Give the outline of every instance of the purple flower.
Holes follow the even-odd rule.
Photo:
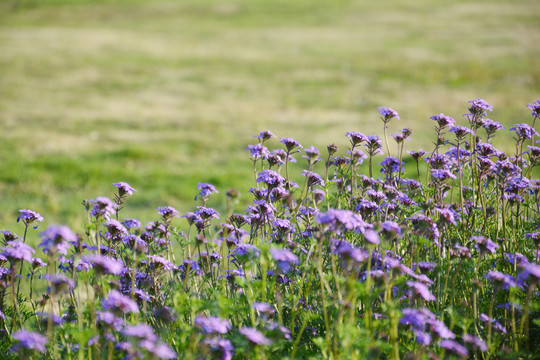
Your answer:
[[[122,198],[126,196],[127,195],[131,196],[136,190],[129,185],[128,183],[124,182],[119,182],[117,183],[113,183],[113,186],[117,187],[119,197]]]
[[[56,274],[54,275],[45,275],[44,277],[49,283],[49,292],[52,294],[59,295],[67,293],[74,289],[76,285],[74,280],[65,276],[61,274]]]
[[[362,219],[360,215],[348,210],[334,209],[330,209],[325,213],[320,213],[317,218],[317,222],[322,225],[326,225],[329,229],[339,235],[342,231],[354,230],[358,230],[362,231],[366,228],[366,223]]]
[[[99,274],[105,274],[120,275],[124,268],[124,265],[122,261],[111,257],[95,254],[87,256],[83,259],[91,264],[93,269]]]
[[[540,117],[540,100],[535,100],[537,101],[527,105],[528,108],[531,109],[531,115],[534,117]]]
[[[159,269],[157,268],[162,269],[166,271],[168,271],[172,270],[176,268],[176,266],[166,259],[160,256],[157,256],[147,255],[147,258],[151,260],[151,262],[154,266],[154,270]]]
[[[239,329],[239,332],[245,336],[252,343],[258,345],[271,345],[271,340],[265,337],[262,333],[255,329],[253,328],[243,327]]]
[[[42,353],[46,353],[46,346],[48,342],[48,338],[38,333],[28,331],[23,329],[12,334],[13,338],[19,342],[14,345],[13,349],[17,352],[23,348],[29,350],[34,350]]]
[[[319,154],[320,156],[320,151],[316,148],[314,146],[310,146],[310,147],[303,150],[305,151],[308,161],[309,159],[310,163],[314,163],[320,160]]]
[[[137,219],[123,219],[122,224],[128,229],[136,229],[141,227],[141,222]]]
[[[261,144],[257,144],[255,145],[250,145],[245,149],[249,151],[250,151],[251,156],[255,159],[262,158],[264,159],[270,155],[270,153],[266,147]]]
[[[261,131],[259,135],[254,137],[258,138],[258,139],[263,141],[263,142],[272,138],[273,138],[277,137],[271,132],[267,130],[263,131]]]
[[[524,262],[519,265],[523,268],[523,272],[519,274],[518,279],[523,282],[529,280],[534,284],[540,284],[540,265],[530,263],[526,263]]]
[[[489,239],[488,239],[482,236],[474,236],[469,239],[475,241],[475,245],[476,249],[481,253],[479,254],[495,253],[496,251],[499,247],[500,246]]]
[[[480,116],[485,116],[487,113],[487,111],[492,111],[493,107],[482,99],[478,97],[478,99],[470,101],[468,102],[471,104],[468,110],[472,113],[469,115]]]
[[[455,341],[446,339],[447,340],[444,340],[440,341],[439,346],[458,356],[463,358],[468,357],[469,354],[467,349],[462,345]]]
[[[451,117],[449,116],[445,116],[443,113],[430,117],[431,120],[436,121],[438,125],[440,130],[444,129],[444,128],[453,126],[455,124],[455,120]]]
[[[158,214],[162,216],[162,218],[166,221],[171,219],[174,217],[179,217],[179,212],[174,208],[170,206],[165,206],[167,207],[159,207],[156,209]]]
[[[439,213],[439,220],[445,223],[454,225],[456,226],[457,224],[455,220],[454,212],[452,210],[448,209],[443,209],[436,207],[435,206],[435,210]]]
[[[464,334],[462,337],[463,340],[471,350],[475,351],[478,350],[483,352],[487,351],[487,346],[485,342],[480,338],[476,336],[468,334]]]
[[[466,127],[462,126],[452,126],[449,131],[452,132],[454,132],[456,136],[456,138],[461,139],[467,135],[469,134],[474,135],[475,133],[474,131]]]
[[[207,183],[200,183],[199,181],[198,186],[198,190],[200,190],[199,194],[198,195],[195,199],[196,200],[199,198],[205,199],[209,197],[211,194],[215,193],[219,193],[219,192],[215,187],[214,185]]]
[[[504,129],[503,125],[496,121],[490,120],[492,119],[483,118],[481,121],[482,126],[486,131],[488,135],[488,138],[492,136],[496,131]]]
[[[429,319],[428,321],[430,332],[440,338],[445,339],[453,339],[455,338],[455,334],[447,328],[444,322],[440,320],[436,319]]]
[[[291,269],[291,264],[298,264],[298,257],[289,250],[285,249],[271,248],[270,252],[273,258],[277,263],[278,268],[280,268],[283,272],[287,272]]]
[[[387,156],[389,157],[385,157],[381,163],[378,164],[382,166],[381,173],[390,174],[394,173],[395,172],[403,172],[403,162],[391,156]]]
[[[195,317],[194,322],[195,326],[202,331],[207,334],[224,334],[228,332],[231,328],[231,324],[228,320],[224,320],[218,317],[210,316],[207,317],[200,315]]]
[[[517,285],[514,280],[514,278],[510,275],[505,274],[498,271],[489,271],[486,276],[486,278],[494,283],[494,286],[501,288],[506,291],[508,288],[517,286]]]
[[[201,343],[203,348],[205,348],[209,352],[212,359],[221,360],[232,360],[232,354],[231,352],[235,349],[231,342],[227,339],[223,339],[219,337],[212,337],[204,339]]]
[[[164,359],[172,359],[177,358],[177,354],[166,344],[160,341],[153,341],[145,339],[139,342],[139,347],[146,349],[153,359],[155,358]]]
[[[20,209],[22,210],[19,210],[20,215],[18,216],[17,221],[18,222],[21,220],[27,226],[36,221],[38,222],[42,222],[43,221],[43,217],[38,213],[34,211],[25,209]],[[37,225],[33,228],[35,229],[38,227]]]
[[[97,321],[106,326],[111,328],[118,329],[124,326],[124,320],[120,317],[111,312],[107,311],[96,311],[97,319]]]
[[[311,187],[311,186],[318,185],[324,186],[324,182],[323,180],[318,174],[311,171],[303,170],[302,175],[306,177],[307,179],[307,185]]]
[[[426,301],[432,301],[436,300],[436,298],[429,290],[427,286],[420,282],[412,281],[407,281],[407,285],[410,287],[411,293],[410,291],[411,296],[416,297],[422,298]]]
[[[66,255],[71,246],[71,243],[76,243],[78,240],[77,236],[66,226],[52,226],[48,228],[48,229],[41,233],[42,241],[37,247],[42,247],[44,252],[50,255],[53,255],[57,253],[64,255]]]
[[[495,330],[504,334],[508,333],[507,332],[506,328],[499,323],[499,322],[483,313],[481,313],[479,317],[479,320],[485,323],[492,323]]]
[[[401,236],[401,228],[398,223],[397,223],[393,221],[386,221],[381,224],[382,231],[381,229],[381,234],[382,234],[387,238],[395,238]]]
[[[387,107],[378,107],[378,110],[380,114],[382,117],[382,119],[385,123],[394,118],[397,120],[401,119],[400,118],[399,115],[396,111],[391,108]]]
[[[444,169],[430,169],[431,174],[433,178],[434,178],[442,180],[446,180],[452,178],[452,179],[456,179],[456,177],[450,170]]]
[[[273,306],[263,302],[254,302],[253,304],[253,308],[266,317],[275,313],[275,310]]]
[[[365,250],[361,250],[357,248],[349,242],[342,240],[344,241],[335,241],[333,245],[333,253],[338,255],[345,263],[358,264],[365,262],[368,258],[368,254]]]
[[[290,152],[297,147],[302,148],[303,148],[296,140],[289,137],[282,137],[280,141],[286,148],[288,152]]]
[[[141,340],[156,341],[157,337],[154,332],[151,326],[143,323],[133,325],[127,325],[121,332],[123,335]]]
[[[31,263],[33,259],[32,254],[36,252],[33,248],[26,244],[21,241],[9,241],[5,244],[8,245],[3,250],[1,254],[8,260],[12,263],[23,260]]]
[[[96,217],[104,217],[107,219],[116,211],[117,205],[107,197],[97,197],[96,199],[89,201],[92,205],[91,216]]]
[[[43,259],[37,258],[33,258],[31,264],[32,262],[32,267],[34,270],[39,268],[44,267],[47,265],[46,263],[41,260]]]
[[[268,169],[264,170],[258,174],[257,183],[262,182],[263,182],[270,188],[274,188],[279,186],[283,186],[284,182],[285,184],[285,179],[278,173],[277,172],[272,170]]]
[[[529,125],[524,123],[515,126],[509,129],[511,131],[515,131],[518,138],[518,140],[522,141],[526,139],[530,139],[535,135],[539,135],[537,131]]]
[[[362,143],[363,142],[367,141],[367,137],[363,134],[359,132],[346,132],[346,136],[349,138],[352,145],[352,147],[354,147]]]
[[[257,247],[251,244],[245,244],[239,244],[231,253],[230,256],[239,262],[242,263],[253,260],[259,257],[260,251]]]
[[[210,220],[210,219],[214,218],[218,219],[220,215],[221,214],[212,208],[205,207],[201,206],[197,206],[197,209],[196,214],[204,221]]]

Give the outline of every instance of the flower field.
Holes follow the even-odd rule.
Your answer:
[[[0,347],[4,358],[45,359],[411,359],[473,358],[477,359],[538,358],[540,331],[540,193],[538,132],[534,129],[540,114],[540,100],[530,104],[531,120],[507,129],[487,117],[493,107],[481,99],[470,101],[462,120],[440,114],[432,116],[433,149],[404,152],[404,144],[415,132],[407,127],[395,134],[387,134],[388,125],[401,119],[396,110],[380,106],[379,110],[384,137],[347,131],[348,147],[341,149],[331,143],[324,151],[263,130],[246,149],[253,163],[253,187],[246,191],[253,200],[245,211],[234,209],[239,192],[200,182],[194,210],[183,215],[171,206],[158,207],[155,221],[125,218],[122,211],[138,193],[128,182],[113,183],[117,195],[82,201],[88,221],[78,229],[60,225],[38,228],[45,215],[23,208],[11,230],[2,230],[0,298]],[[499,132],[509,131],[515,141],[509,154],[498,150],[491,142]],[[226,192],[228,207],[222,214],[208,205],[209,199],[217,192]],[[302,164],[301,183],[294,183],[296,175],[290,163]]]

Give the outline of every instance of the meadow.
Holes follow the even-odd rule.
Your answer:
[[[6,0],[0,2],[0,121],[3,127],[0,148],[0,229],[8,228],[20,208],[32,208],[46,215],[46,224],[67,224],[77,228],[85,220],[81,200],[112,195],[109,184],[123,180],[140,190],[128,210],[131,217],[150,218],[154,208],[171,204],[183,212],[190,211],[198,182],[210,182],[222,189],[236,187],[241,194],[239,210],[249,203],[250,171],[245,148],[254,141],[253,135],[267,129],[280,136],[290,136],[305,144],[324,148],[329,141],[345,147],[347,130],[383,135],[378,124],[377,106],[390,106],[400,112],[402,124],[391,126],[414,128],[415,134],[405,149],[432,149],[430,116],[442,112],[459,119],[468,99],[482,97],[496,108],[490,116],[507,127],[527,120],[528,112],[524,105],[538,98],[540,72],[538,63],[540,32],[537,16],[540,6],[536,0],[510,1],[319,1],[298,0],[292,1],[164,1]],[[506,134],[496,139],[496,146],[505,151],[511,148],[511,137]],[[225,209],[226,198],[223,190],[212,203],[220,210]]]

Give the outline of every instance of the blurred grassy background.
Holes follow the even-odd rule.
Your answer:
[[[78,230],[85,217],[81,199],[113,195],[112,182],[126,181],[139,190],[124,210],[124,217],[138,217],[145,221],[154,220],[156,206],[172,205],[183,212],[192,210],[197,181],[214,183],[222,193],[212,204],[223,210],[225,190],[234,186],[244,193],[252,184],[251,162],[245,148],[261,130],[270,130],[277,135],[294,137],[305,146],[314,145],[324,150],[328,143],[346,145],[345,131],[383,134],[376,106],[390,106],[399,112],[402,120],[389,124],[391,133],[408,126],[415,132],[406,149],[431,149],[432,125],[429,116],[442,112],[463,123],[468,101],[480,96],[496,108],[489,117],[506,125],[531,121],[526,105],[540,97],[540,2],[536,0],[388,0],[384,1],[348,0],[121,0],[0,0],[0,121],[3,129],[0,145],[0,228],[22,233],[22,225],[14,225],[18,208],[31,208],[45,216],[45,224],[66,223]],[[495,139],[496,146],[510,151],[512,137],[507,133]]]

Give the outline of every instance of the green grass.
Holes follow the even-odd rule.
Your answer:
[[[259,131],[269,129],[279,136],[292,136],[306,146],[314,145],[324,149],[329,142],[345,147],[345,131],[383,134],[376,106],[391,106],[400,113],[402,121],[391,124],[391,133],[410,126],[415,132],[407,150],[432,147],[430,115],[442,112],[461,121],[468,101],[480,96],[496,108],[490,117],[506,126],[531,120],[526,105],[540,97],[538,1],[408,1],[400,0],[376,1],[294,0],[176,1],[5,0],[0,3],[0,119],[3,128],[0,146],[0,229],[22,230],[13,226],[18,208],[31,208],[43,214],[47,224],[66,223],[78,228],[84,212],[80,203],[84,197],[113,196],[112,182],[126,181],[139,190],[123,214],[151,221],[156,206],[171,205],[184,212],[192,208],[197,182],[212,182],[222,191],[215,205],[223,209],[225,190],[233,186],[244,192],[252,184],[251,163],[244,149]],[[507,133],[494,141],[502,150],[511,150],[511,137]]]

